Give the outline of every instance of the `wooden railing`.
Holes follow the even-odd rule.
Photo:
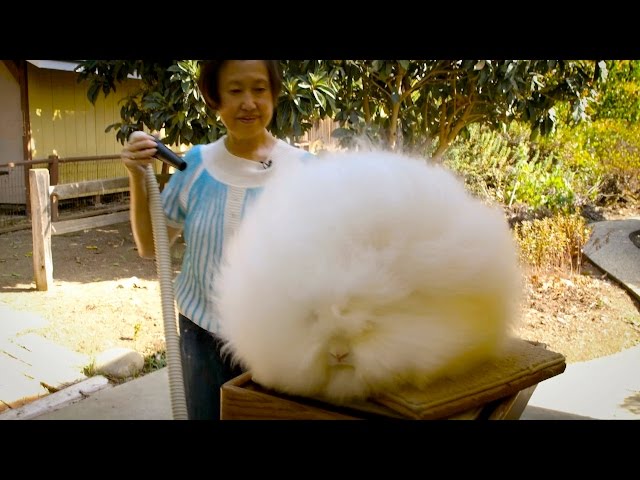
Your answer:
[[[25,169],[24,180],[25,178],[26,208],[27,217],[31,215],[29,198],[31,197],[30,192],[30,186],[29,173],[34,165],[46,165],[46,169],[49,171],[50,185],[58,185],[61,178],[60,171],[62,165],[76,163],[90,163],[100,161],[118,160],[122,157],[119,155],[104,155],[60,158],[56,155],[50,155],[46,158],[6,163],[0,163],[0,168],[6,168],[13,169],[21,167]],[[160,188],[162,189],[168,178],[168,165],[162,162],[161,171],[161,179]],[[55,195],[52,199],[52,216],[55,222],[58,217],[58,202],[61,198]],[[0,170],[0,174],[8,174],[9,172]],[[183,155],[183,152],[174,152],[179,155]],[[128,184],[124,188],[125,192],[128,188]],[[104,191],[101,193],[114,193]]]
[[[50,184],[50,170],[43,168],[36,168],[29,171],[30,200],[32,216],[33,261],[35,282],[37,290],[48,290],[53,281],[53,263],[51,251],[51,235],[57,235],[129,221],[129,210],[73,220],[56,221],[52,217],[52,198],[63,199],[102,194],[113,189],[129,189],[129,181],[128,177],[53,185]],[[159,184],[164,184],[168,179],[169,174],[160,174],[155,176]]]

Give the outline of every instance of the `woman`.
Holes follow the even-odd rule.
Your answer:
[[[268,131],[282,83],[279,62],[274,60],[216,60],[203,62],[198,79],[198,85],[207,105],[219,115],[227,130],[227,134],[211,144],[194,146],[184,157],[188,165],[187,170],[174,172],[161,196],[169,230],[169,238],[172,243],[183,232],[186,245],[181,271],[175,282],[175,292],[178,311],[184,384],[189,419],[220,419],[220,386],[242,372],[230,364],[229,359],[221,357],[217,320],[210,300],[216,268],[219,264],[224,244],[236,229],[247,207],[256,197],[274,172],[311,155],[276,138]],[[122,152],[123,161],[129,173],[131,198],[130,217],[134,237],[140,256],[151,258],[154,251],[152,230],[144,178],[146,166],[156,152],[155,138],[143,132],[133,132]]]

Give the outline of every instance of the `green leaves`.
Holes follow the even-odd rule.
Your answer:
[[[332,61],[306,61],[283,61],[283,90],[278,102],[275,125],[272,130],[277,136],[298,138],[311,128],[313,121],[327,116],[332,117],[336,115],[336,100],[337,91],[333,80],[334,74],[334,66]]]
[[[620,119],[635,123],[640,121],[640,60],[621,60],[619,61],[606,61],[603,69],[599,61],[600,76],[606,76],[606,81],[600,83],[595,96],[600,100],[593,110],[593,118],[604,119]]]
[[[210,124],[207,110],[197,90],[196,79],[198,62],[191,60],[167,61],[158,62],[137,60],[125,61],[103,61],[89,60],[81,63],[80,80],[88,80],[89,84],[87,97],[94,104],[101,90],[105,96],[115,91],[115,85],[125,80],[129,74],[136,73],[141,79],[139,88],[132,94],[122,99],[120,113],[122,121],[108,126],[106,130],[117,129],[116,137],[123,143],[131,132],[144,126],[153,131],[165,130],[165,143],[173,144],[207,143],[211,137],[217,137],[222,126],[216,123]]]
[[[355,136],[365,134],[393,147],[400,140],[405,148],[430,149],[435,145],[434,156],[439,157],[459,134],[466,132],[470,124],[479,123],[498,128],[515,119],[525,120],[534,128],[533,134],[547,134],[553,131],[558,120],[552,110],[558,102],[567,102],[571,107],[566,111],[573,121],[588,120],[595,97],[594,82],[612,70],[612,65],[602,61],[530,60],[469,60],[283,60],[283,86],[271,128],[275,136],[296,139],[309,130],[315,120],[330,117],[339,122],[342,129],[338,136],[347,143]],[[105,96],[115,91],[116,85],[135,72],[141,79],[140,89],[122,101],[121,121],[108,127],[116,128],[118,138],[123,142],[127,131],[144,126],[152,130],[165,129],[167,143],[205,143],[219,137],[226,129],[205,105],[196,85],[198,60],[150,61],[143,60],[113,61],[85,60],[81,65],[81,78],[88,81],[87,97],[94,103],[101,91]],[[640,113],[639,90],[627,87],[626,79],[614,93],[627,92],[625,107],[614,107],[613,103],[600,113],[629,110]],[[637,78],[637,67],[634,71],[613,69],[613,74]]]

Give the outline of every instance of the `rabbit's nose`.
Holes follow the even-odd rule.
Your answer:
[[[342,354],[332,353],[332,355],[339,361],[341,361],[348,356],[348,352],[346,353],[340,353]]]
[[[337,363],[342,363],[348,357],[350,352],[349,352],[348,348],[347,348],[343,346],[339,346],[331,349],[330,352],[331,357],[333,357]]]

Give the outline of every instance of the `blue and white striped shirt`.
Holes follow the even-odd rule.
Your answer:
[[[201,327],[214,333],[219,333],[219,326],[211,305],[209,295],[212,290],[213,274],[219,266],[225,241],[235,231],[247,208],[260,192],[265,183],[278,168],[287,168],[287,163],[300,161],[314,156],[304,150],[293,147],[281,140],[277,141],[268,159],[273,162],[271,168],[264,168],[263,164],[232,155],[226,148],[223,137],[213,143],[195,146],[183,157],[188,165],[187,169],[173,173],[161,196],[168,225],[182,229],[186,245],[181,270],[174,283],[176,301],[179,312]]]

